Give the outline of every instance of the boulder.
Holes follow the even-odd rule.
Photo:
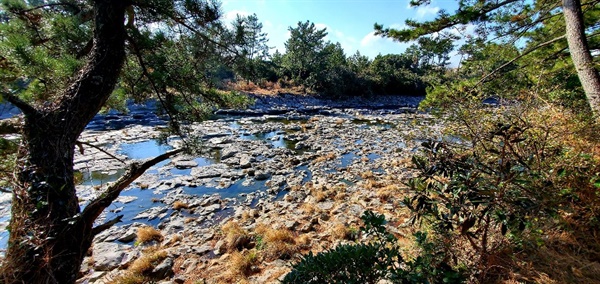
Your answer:
[[[98,271],[108,271],[113,270],[121,266],[122,261],[126,258],[130,246],[126,245],[122,245],[110,242],[102,242],[94,244],[93,251],[94,269]]]

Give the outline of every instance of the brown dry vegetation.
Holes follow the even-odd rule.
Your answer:
[[[149,226],[143,226],[138,228],[137,233],[137,243],[141,244],[153,241],[157,241],[159,242],[163,240],[163,236],[162,236],[161,232],[154,228]]]
[[[335,153],[329,153],[318,157],[311,162],[314,164],[316,164],[321,163],[326,161],[330,161],[335,159],[337,158],[337,154]]]
[[[181,201],[175,201],[173,204],[173,209],[175,210],[188,209],[189,207],[189,205],[188,204]]]
[[[528,157],[529,166],[542,174],[544,183],[539,183],[538,176],[525,177],[528,181],[523,188],[525,195],[528,191],[535,191],[545,202],[540,210],[559,209],[553,214],[544,214],[530,220],[532,228],[504,236],[501,232],[499,226],[490,228],[488,237],[489,253],[483,259],[462,236],[444,239],[448,246],[447,250],[462,263],[466,264],[477,273],[475,277],[485,283],[600,283],[600,226],[597,212],[600,212],[600,199],[598,182],[600,178],[600,141],[598,125],[558,107],[547,105],[543,107],[525,109],[518,112],[499,109],[496,117],[480,116],[471,111],[468,119],[462,122],[470,126],[469,132],[478,134],[482,142],[498,122],[504,119],[503,123],[517,125],[525,130],[527,140],[520,144],[516,142],[512,154]],[[466,152],[475,151],[480,159],[484,159],[486,153],[480,147]],[[444,177],[433,177],[441,183],[450,182]],[[474,230],[481,229],[475,225]]]
[[[262,235],[262,239],[264,243],[264,250],[262,253],[264,260],[270,261],[281,258],[284,259],[288,259],[292,257],[295,253],[299,251],[300,247],[296,243],[296,237],[290,230],[286,229],[274,229],[270,227],[264,227],[260,229],[257,227],[257,233]]]
[[[243,278],[245,278],[258,271],[259,258],[256,250],[246,250],[242,252],[236,251],[232,253],[228,262],[228,273],[229,279],[233,280]]]
[[[224,224],[221,228],[222,233],[224,237],[225,245],[227,251],[231,252],[242,249],[250,245],[252,238],[249,233],[240,226],[238,222],[232,220]]]
[[[304,87],[300,86],[293,86],[288,82],[281,80],[277,82],[263,81],[258,84],[251,82],[241,80],[236,82],[229,82],[226,87],[230,90],[233,90],[241,92],[254,94],[257,95],[270,96],[282,94],[292,94],[301,96],[306,95],[306,91]]]
[[[150,247],[144,251],[142,256],[137,259],[129,266],[125,272],[108,282],[108,284],[142,284],[152,282],[152,278],[150,275],[154,268],[167,257],[167,252],[163,250],[158,249],[158,247]]]

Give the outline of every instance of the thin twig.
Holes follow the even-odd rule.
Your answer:
[[[102,152],[115,159],[124,164],[126,164],[126,162],[124,160],[117,157],[103,149],[88,142],[78,140],[76,143],[80,148],[82,144],[83,145],[89,146],[98,150]],[[81,147],[80,151],[83,155],[83,150]]]
[[[114,225],[120,222],[124,216],[125,215],[118,215],[118,216],[111,220],[98,226],[93,228],[92,231],[92,235],[94,235],[94,236],[108,229]]]
[[[491,76],[493,75],[507,66],[513,63],[521,58],[538,49],[563,39],[567,36],[563,35],[548,41],[540,44],[524,52],[523,53],[507,62],[481,78],[476,84],[477,85],[481,84],[482,83]]]

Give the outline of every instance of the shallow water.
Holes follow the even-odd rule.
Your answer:
[[[157,192],[151,189],[142,189],[138,187],[134,187],[122,192],[121,196],[126,197],[130,195],[137,198],[129,203],[115,202],[108,207],[105,214],[105,220],[109,220],[119,215],[124,215],[123,220],[118,226],[139,222],[157,226],[162,220],[158,218],[152,220],[142,219],[134,220],[133,218],[143,211],[156,207],[164,207],[163,219],[167,218],[176,212],[159,201],[166,196],[166,191]],[[262,133],[249,133],[243,129],[245,124],[252,123],[279,122],[283,125],[290,124],[292,120],[273,118],[258,120],[231,120],[228,126],[236,136],[243,140],[263,141],[275,148],[284,148],[292,150],[298,155],[304,154],[304,149],[296,150],[297,141],[293,138],[287,139],[288,135],[295,137],[291,134],[296,130],[279,129]],[[251,193],[259,191],[264,191],[269,187],[265,186],[266,181],[253,181],[247,184],[247,178],[243,178],[234,182],[226,188],[219,188],[206,186],[188,187],[182,187],[183,193],[198,196],[218,194],[223,198],[239,198],[242,193]],[[170,145],[162,144],[157,140],[148,140],[140,142],[121,144],[117,152],[130,158],[139,160],[155,157],[174,148]],[[119,178],[125,172],[124,168],[119,170],[82,172],[82,185],[89,186],[97,186],[112,182]],[[171,179],[175,176],[188,176],[192,173],[190,168],[165,167],[172,161],[166,160],[156,165],[147,171],[144,175],[157,175],[159,180],[166,180]],[[391,124],[380,121],[354,119],[351,123],[359,127],[385,129],[394,128]],[[194,159],[200,167],[220,163],[220,149],[213,149],[209,157],[198,157]],[[358,155],[354,151],[342,155],[336,162],[337,166],[345,168],[365,156]],[[5,248],[8,238],[8,231],[3,228],[8,224],[9,216],[0,217],[0,248],[0,255]],[[293,169],[296,174],[304,172],[302,183],[311,181],[312,173],[306,164]],[[215,213],[215,215],[226,216],[233,211],[230,206]],[[366,156],[370,163],[381,157],[378,154],[371,153]],[[346,146],[339,137],[334,142],[341,151]],[[275,199],[282,199],[288,191],[279,191]],[[363,145],[369,142],[362,139],[356,139],[355,145]],[[255,205],[261,197],[255,197],[250,206]],[[403,142],[399,142],[397,146],[406,147]],[[351,185],[352,181],[341,180]],[[184,212],[180,214],[194,215],[188,212]],[[254,157],[260,162],[261,157]]]
[[[10,216],[9,216],[0,217],[0,256],[4,256],[3,250],[6,249],[6,244],[7,246],[9,236],[9,232],[6,228],[8,225],[8,221],[9,223]]]
[[[145,159],[152,158],[165,153],[174,148],[170,145],[162,144],[157,140],[148,140],[143,142],[131,143],[122,143],[117,153],[125,155],[131,159]]]

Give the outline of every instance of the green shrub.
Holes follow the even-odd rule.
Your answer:
[[[295,266],[293,270],[284,278],[283,283],[376,283],[383,276],[380,270],[376,269],[379,261],[378,256],[378,246],[367,244],[358,244],[356,245],[341,245],[329,251],[323,252],[313,255],[312,252],[305,256],[301,262]]]
[[[465,279],[462,272],[453,268],[445,260],[444,251],[439,249],[437,245],[428,241],[427,234],[420,232],[415,234],[416,244],[421,250],[421,254],[411,261],[405,261],[401,254],[396,238],[385,229],[386,220],[384,216],[366,210],[361,218],[365,225],[360,229],[363,233],[372,237],[372,242],[347,245],[341,245],[331,250],[314,255],[310,253],[302,259],[284,279],[282,283],[376,283],[380,280],[385,279],[398,283],[462,283]]]

